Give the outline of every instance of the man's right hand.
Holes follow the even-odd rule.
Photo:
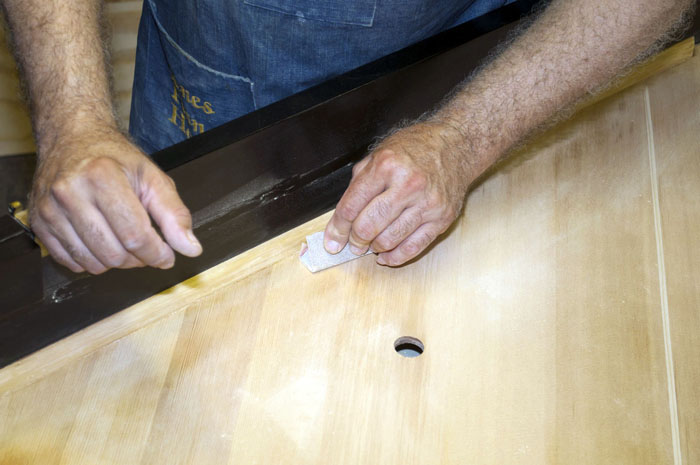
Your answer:
[[[174,182],[134,145],[115,129],[86,131],[78,136],[58,138],[44,146],[36,171],[30,202],[30,223],[33,230],[56,261],[76,272],[88,271],[93,274],[99,274],[111,268],[128,268],[150,266],[166,269],[173,266],[175,258],[173,250],[190,257],[199,255],[203,249],[192,232],[191,215],[177,194]],[[161,229],[165,242],[153,228],[149,215]]]

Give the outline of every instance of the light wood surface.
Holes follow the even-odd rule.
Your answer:
[[[21,97],[15,62],[7,45],[4,27],[0,27],[0,155],[27,153],[34,151],[31,125],[27,110]]]
[[[670,71],[662,77],[652,80],[648,86],[648,98],[650,106],[649,122],[653,127],[659,198],[659,225],[663,235],[664,262],[666,273],[664,283],[668,291],[663,304],[667,306],[677,400],[679,408],[679,445],[686,464],[700,464],[700,173],[700,65]]]
[[[537,139],[493,173],[469,195],[465,213],[448,235],[421,259],[396,270],[375,265],[371,255],[312,276],[296,258],[303,236],[324,226],[327,214],[0,371],[0,464],[219,464],[223,463],[268,464],[691,464],[700,461],[700,337],[700,238],[700,171],[699,154],[700,58],[695,57],[676,68],[587,109]],[[418,358],[401,358],[392,347],[399,336],[417,336],[426,346]]]

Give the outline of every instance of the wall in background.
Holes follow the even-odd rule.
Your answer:
[[[141,12],[142,0],[107,0],[106,11],[112,30],[112,57],[115,93],[115,103],[118,115],[122,123],[126,127],[129,115],[138,24]],[[0,27],[0,155],[28,153],[35,151],[28,113],[19,91],[19,85],[15,63],[6,43],[5,30]]]

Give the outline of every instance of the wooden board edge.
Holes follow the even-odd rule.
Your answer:
[[[671,46],[634,67],[622,77],[600,93],[585,99],[576,105],[574,113],[595,104],[653,76],[684,62],[689,59],[694,55],[695,45],[695,41],[694,37],[690,37]]]
[[[154,323],[195,303],[221,288],[232,284],[273,265],[293,254],[298,254],[300,247],[306,236],[323,229],[330,218],[332,211],[311,220],[264,243],[143,301],[129,307],[5,367],[0,370],[0,395],[22,388],[74,361],[88,355],[106,345]],[[172,311],[173,298],[186,305],[179,306],[179,310]],[[300,264],[299,272],[308,272]]]

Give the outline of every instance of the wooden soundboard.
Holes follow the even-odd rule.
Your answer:
[[[586,109],[535,140],[483,180],[469,195],[464,215],[428,254],[397,270],[375,265],[372,255],[312,276],[298,261],[298,250],[305,235],[324,228],[327,214],[55,344],[0,371],[0,464],[558,464],[700,464],[700,125],[700,56]],[[404,358],[395,351],[396,339],[407,336],[421,340],[425,351],[416,358]]]

